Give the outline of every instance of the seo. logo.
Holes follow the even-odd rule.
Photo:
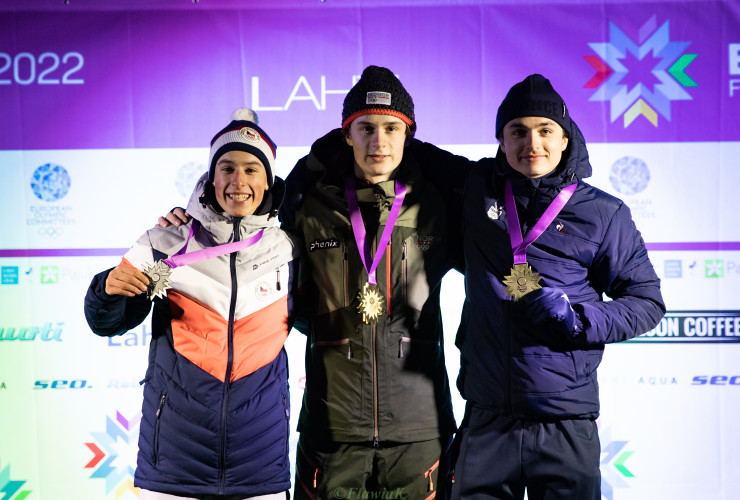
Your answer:
[[[92,388],[92,386],[88,384],[88,381],[83,379],[75,380],[65,380],[62,379],[58,380],[37,380],[34,385],[34,389],[79,389]]]

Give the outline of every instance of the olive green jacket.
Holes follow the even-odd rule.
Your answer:
[[[339,442],[415,442],[451,435],[456,429],[444,356],[444,341],[440,308],[440,289],[443,276],[460,262],[460,238],[456,207],[450,207],[446,195],[424,180],[422,167],[416,164],[407,149],[397,179],[406,184],[407,193],[388,246],[377,269],[377,282],[383,310],[376,324],[365,324],[359,309],[359,295],[367,281],[367,273],[363,266],[352,229],[345,194],[345,178],[353,167],[352,151],[337,129],[315,142],[309,155],[300,159],[287,180],[288,192],[281,216],[283,228],[301,239],[308,262],[309,280],[314,301],[299,328],[307,335],[306,358],[306,386],[298,428],[312,437]],[[364,221],[374,248],[382,233],[395,195],[393,180],[373,185],[352,178]]]

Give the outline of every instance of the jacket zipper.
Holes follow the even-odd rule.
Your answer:
[[[407,243],[408,242],[404,241],[402,250],[401,273],[401,287],[403,303],[406,304],[407,302]]]
[[[236,260],[237,252],[230,253],[231,295],[229,312],[228,333],[228,349],[227,364],[224,381],[221,415],[220,438],[220,452],[219,475],[218,494],[223,496],[225,489],[226,444],[226,425],[231,374],[233,367],[233,358],[234,354],[233,350],[234,322],[237,291]],[[241,218],[234,217],[233,220],[233,242],[240,241],[239,226]]]
[[[391,265],[392,261],[391,254],[391,242],[389,241],[387,246],[386,253],[386,277],[387,299],[387,312],[389,320],[392,312],[391,305],[392,292],[391,273]]]
[[[378,448],[379,442],[378,391],[378,379],[377,356],[376,350],[377,338],[377,323],[371,323],[371,341],[372,355],[373,377],[373,422],[374,426],[373,433],[373,446]],[[376,250],[376,240],[374,237],[372,247],[372,251],[371,255],[374,255]]]
[[[507,303],[504,311],[506,328],[505,343],[505,406],[507,415],[512,415],[511,389],[511,338],[512,332],[510,320],[510,304]]]
[[[431,492],[434,491],[434,487],[432,475],[434,471],[438,468],[440,461],[439,463],[439,460],[433,464],[425,473],[425,477],[428,478],[428,487],[427,492]]]
[[[157,467],[159,459],[159,437],[160,431],[161,415],[165,404],[166,398],[166,394],[162,394],[160,400],[158,408],[155,414],[156,418],[154,441],[153,448],[154,446],[154,466]]]
[[[349,306],[349,294],[348,287],[349,289],[348,278],[348,252],[345,239],[344,238],[342,243],[343,251],[343,274],[344,296],[344,306],[347,307]]]
[[[376,346],[376,322],[371,325],[372,349],[373,353],[372,357],[373,367],[373,410],[374,414],[373,417],[374,422],[373,447],[379,447],[379,435],[378,412],[378,387],[377,376],[378,372],[377,367],[377,357],[375,352]]]
[[[280,269],[279,267],[275,269],[276,273],[276,290],[279,291],[281,290],[280,277]]]

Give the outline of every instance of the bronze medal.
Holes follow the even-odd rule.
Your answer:
[[[507,285],[506,290],[507,295],[512,297],[515,302],[533,291],[541,288],[539,274],[532,272],[531,267],[525,263],[523,264],[515,264],[511,270],[511,274],[504,279],[503,283]]]
[[[383,298],[380,294],[378,287],[366,283],[359,295],[359,302],[358,309],[362,316],[363,322],[367,324],[376,323],[383,310],[382,306]]]
[[[171,288],[170,283],[170,278],[172,270],[167,264],[160,260],[152,265],[145,264],[143,267],[142,272],[148,277],[150,282],[147,288],[147,297],[150,301],[157,297],[164,298],[166,291]]]

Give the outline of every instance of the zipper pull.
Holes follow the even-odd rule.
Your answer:
[[[455,472],[454,468],[452,468],[450,473],[451,475],[451,484],[455,484],[455,478],[454,474]]]
[[[276,284],[276,290],[280,291],[281,290],[280,277],[280,268],[276,268],[277,279]]]
[[[434,490],[434,488],[432,476],[432,469],[429,469],[427,472],[428,477],[429,481],[428,488],[428,492],[430,492]]]
[[[402,339],[399,339],[399,352],[398,356],[399,358],[403,358],[404,356],[402,344]]]
[[[320,469],[316,468],[313,480],[313,488],[316,489],[317,487],[317,477]]]
[[[163,409],[165,403],[166,395],[164,394],[162,394],[160,400],[159,406],[155,414],[155,415],[158,419]]]
[[[351,342],[349,342],[348,345],[347,359],[350,360],[352,356],[351,347]]]

